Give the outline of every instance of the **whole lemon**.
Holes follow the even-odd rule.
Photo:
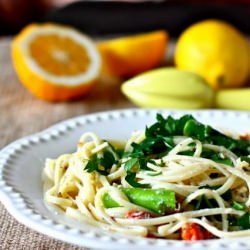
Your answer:
[[[248,41],[241,32],[231,25],[223,21],[217,20],[205,20],[192,25],[183,32],[177,42],[175,53],[175,63],[178,68],[194,72],[204,77],[212,87],[216,89],[221,88],[242,86],[246,81],[249,75],[250,69],[250,49]]]

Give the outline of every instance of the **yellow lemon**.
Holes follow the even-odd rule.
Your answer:
[[[88,92],[96,81],[101,71],[101,58],[95,44],[90,38],[71,27],[54,24],[31,24],[23,29],[13,40],[12,45],[12,53],[13,63],[21,83],[32,93],[39,98],[50,101],[63,101],[78,97]]]
[[[199,74],[205,78],[212,87],[216,89],[221,88],[242,86],[246,81],[249,75],[250,69],[250,52],[249,43],[242,33],[231,25],[223,21],[217,20],[205,20],[192,25],[183,32],[177,42],[175,53],[175,60],[176,66],[180,69],[188,70]]]

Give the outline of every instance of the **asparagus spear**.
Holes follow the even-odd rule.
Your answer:
[[[148,209],[153,212],[159,214],[164,214],[170,209],[174,209],[176,206],[175,194],[173,191],[164,189],[153,189],[133,188],[122,188],[122,190],[131,202],[135,204],[143,207]],[[106,208],[108,208],[119,207],[120,205],[110,197],[108,193],[103,196],[103,203]]]

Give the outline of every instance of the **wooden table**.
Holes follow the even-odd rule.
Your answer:
[[[103,79],[88,96],[79,101],[64,103],[48,103],[35,98],[21,85],[13,69],[10,53],[11,38],[0,38],[0,149],[9,143],[19,138],[42,130],[58,122],[68,118],[81,115],[105,110],[126,108],[134,106],[120,93],[120,82],[116,79]],[[67,249],[83,249],[48,237],[38,233],[17,222],[6,210],[2,204],[0,204],[0,248],[5,250],[10,249],[16,250],[21,249],[48,249],[52,250]]]

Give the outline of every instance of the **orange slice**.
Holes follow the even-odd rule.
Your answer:
[[[32,24],[23,29],[14,39],[12,45],[12,53],[13,63],[21,83],[32,93],[39,98],[50,101],[64,101],[81,96],[89,91],[100,75],[101,67],[101,61],[99,52],[96,47],[94,42],[90,38],[71,27],[54,24]]]
[[[122,77],[129,77],[148,70],[153,68],[159,65],[164,57],[166,50],[168,40],[168,36],[167,32],[162,30],[158,30],[153,32],[145,33],[103,41],[98,43],[98,47],[100,52],[102,56],[103,64],[103,71],[107,74]]]

